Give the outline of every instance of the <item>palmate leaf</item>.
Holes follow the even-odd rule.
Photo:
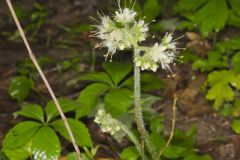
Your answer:
[[[57,135],[56,134],[51,128],[47,126],[42,126],[33,138],[32,141],[32,147],[31,145],[32,154],[34,158],[34,160],[45,160],[43,159],[50,160],[58,160],[60,156],[61,148],[60,142]]]
[[[217,32],[222,29],[225,25],[227,20],[228,14],[228,9],[226,0],[209,0],[196,14],[196,21],[199,26],[200,26],[200,30],[203,36],[208,36],[209,33],[213,31],[215,31]]]
[[[133,67],[132,64],[133,63],[127,62],[114,62],[108,63],[110,62],[104,62],[102,66],[112,80],[115,86],[116,86],[131,72]]]
[[[74,136],[76,139],[78,145],[80,146],[84,146],[91,147],[93,146],[89,132],[86,126],[81,122],[77,120],[68,118],[67,120],[69,124]],[[65,138],[70,141],[72,141],[71,140],[64,124],[62,120],[57,120],[51,123],[51,124],[54,128],[56,130]]]
[[[22,106],[24,107],[20,110],[14,113],[14,115],[17,115],[15,116],[19,115],[24,116],[30,118],[32,118],[38,120],[42,122],[44,122],[44,116],[43,112],[42,107],[36,104],[29,104],[24,106]]]
[[[21,147],[27,143],[36,133],[38,131],[42,124],[36,122],[30,121],[24,121],[26,122],[22,122],[13,127],[7,134],[3,142],[3,150],[8,149],[15,149]]]
[[[191,24],[195,27],[196,23],[200,30],[201,34],[205,37],[207,37],[209,33],[213,32],[217,32],[223,28],[227,22],[229,9],[228,7],[227,0],[189,0],[180,0],[177,5],[176,7],[176,11],[180,12],[181,14],[193,23],[190,23],[191,26]],[[189,16],[184,16],[186,15],[190,15],[194,18],[189,19]],[[185,25],[186,27],[190,28],[189,23]]]
[[[229,71],[224,70],[220,71],[215,71],[210,74],[209,75],[207,81],[208,83],[211,87],[208,91],[206,98],[210,100],[214,100],[214,106],[217,110],[221,106],[224,101],[232,101],[234,98],[235,93],[234,92],[230,85],[231,84],[237,88],[240,88],[240,80],[239,78],[240,76],[232,71]]]
[[[69,112],[75,109],[75,108],[79,108],[80,106],[81,105],[77,102],[66,98],[59,98],[58,100],[63,112],[65,112],[63,113]],[[47,116],[47,122],[48,122],[54,118],[59,115],[59,113],[56,107],[54,102],[52,100],[48,102],[45,109]]]
[[[102,83],[93,83],[85,88],[81,91],[80,95],[77,100],[80,104],[80,107],[77,107],[76,110],[76,118],[79,118],[86,115],[92,111],[97,105],[99,97],[99,95],[103,94],[105,92],[110,89],[110,86]]]
[[[123,88],[119,88],[121,89],[113,89],[108,93],[106,95],[104,99],[105,105],[105,110],[112,115],[112,116],[117,117],[127,112],[129,107],[133,105],[133,92],[130,90]]]

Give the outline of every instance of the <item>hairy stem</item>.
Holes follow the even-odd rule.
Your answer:
[[[150,140],[150,138],[145,127],[142,113],[141,100],[141,93],[140,76],[140,67],[136,66],[136,64],[134,61],[134,100],[135,106],[134,111],[135,117],[135,121],[137,125],[138,131],[140,132],[142,145],[142,149],[144,152],[144,142],[145,142],[147,147],[151,154],[154,160],[157,154],[155,148],[152,144]],[[134,56],[138,56],[139,55],[139,51],[135,48],[134,52]]]
[[[73,134],[65,116],[57,99],[50,85],[38,63],[33,53],[27,40],[24,32],[14,10],[10,0],[6,0],[8,6],[13,17],[20,34],[28,51],[30,59],[31,59],[41,77],[47,88],[54,102],[61,117],[63,121],[68,133],[70,137],[75,150],[78,158],[78,160],[81,160],[81,156],[80,151],[77,144]]]

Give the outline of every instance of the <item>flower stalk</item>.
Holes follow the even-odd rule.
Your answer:
[[[99,14],[100,20],[101,20],[99,25],[95,25],[96,29],[91,35],[101,39],[100,47],[105,47],[108,49],[106,57],[110,56],[110,61],[112,61],[112,57],[118,50],[131,49],[135,50],[134,51],[133,59],[134,65],[134,116],[138,131],[140,132],[141,146],[141,152],[144,158],[145,145],[154,160],[158,157],[157,151],[150,140],[150,138],[144,124],[141,101],[141,83],[140,70],[151,70],[155,72],[159,67],[166,70],[171,71],[170,66],[177,58],[176,53],[176,40],[177,39],[173,40],[172,33],[166,33],[161,42],[149,47],[140,45],[142,41],[145,41],[148,35],[148,26],[143,19],[137,19],[137,13],[130,8],[121,8],[119,0],[119,8],[112,17],[107,16]],[[102,129],[106,131],[106,126]],[[107,128],[112,131],[112,127]],[[133,143],[138,147],[140,146]]]
[[[150,140],[149,135],[145,127],[143,117],[141,103],[141,92],[140,75],[140,67],[137,66],[135,61],[134,66],[134,102],[135,106],[134,111],[135,120],[139,133],[140,131],[142,146],[141,145],[143,151],[144,149],[144,143],[146,143],[146,145],[153,158],[155,158],[157,154],[155,148],[152,144]],[[136,48],[134,52],[134,57],[139,56],[139,52]]]

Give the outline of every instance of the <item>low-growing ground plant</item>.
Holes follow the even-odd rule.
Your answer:
[[[141,75],[140,70],[149,70],[156,71],[160,65],[162,69],[171,71],[170,66],[177,58],[176,51],[177,53],[176,41],[172,36],[172,32],[165,35],[160,43],[156,43],[151,47],[140,45],[142,41],[145,41],[148,35],[148,26],[143,19],[136,19],[137,13],[130,8],[122,8],[119,0],[119,8],[115,12],[113,18],[99,13],[100,19],[100,24],[96,26],[97,30],[92,34],[103,41],[98,46],[108,48],[107,54],[105,55],[106,59],[112,61],[114,53],[116,55],[117,50],[132,49],[133,51],[134,73],[134,106],[133,113],[137,128],[140,134],[140,141],[136,138],[132,132],[123,124],[119,121],[115,119],[103,109],[100,109],[96,115],[95,122],[99,124],[103,132],[108,132],[113,135],[121,129],[127,133],[129,137],[135,145],[138,152],[142,159],[160,159],[162,151],[156,148],[150,138],[149,133],[146,128],[142,112],[141,92],[141,88],[140,79]],[[145,145],[147,148],[148,153],[144,153],[146,152]]]
[[[59,114],[53,101],[49,101],[46,106],[44,110],[40,105],[34,104],[27,104],[22,107],[22,109],[14,113],[15,116],[23,116],[30,119],[19,123],[12,128],[7,134],[4,140],[3,145],[2,152],[11,160],[25,160],[29,158],[35,160],[55,160],[60,158],[61,152],[61,148],[60,141],[58,137],[58,133],[66,139],[70,141],[71,140],[65,127],[63,120],[59,119]],[[78,146],[83,147],[88,147],[93,148],[91,137],[87,128],[82,122],[72,118],[68,118],[67,120],[72,130],[77,142]],[[64,113],[72,111],[79,105],[77,102],[64,98],[59,98],[59,102],[61,106]]]

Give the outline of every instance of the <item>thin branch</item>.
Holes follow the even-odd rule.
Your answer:
[[[61,117],[67,130],[70,137],[75,150],[78,158],[78,160],[81,160],[81,156],[80,151],[77,144],[73,134],[65,116],[57,99],[52,89],[45,76],[36,59],[33,53],[27,40],[23,30],[20,24],[15,12],[10,0],[6,0],[8,6],[13,17],[20,34],[28,51],[30,58],[35,66],[40,75],[48,90],[54,102]]]
[[[170,144],[172,140],[174,133],[175,129],[176,117],[176,104],[178,97],[176,96],[174,96],[174,100],[172,108],[173,113],[172,120],[172,125],[170,134],[166,144],[165,145],[159,152],[157,157],[156,160],[160,160],[161,155],[162,155],[165,150]]]

